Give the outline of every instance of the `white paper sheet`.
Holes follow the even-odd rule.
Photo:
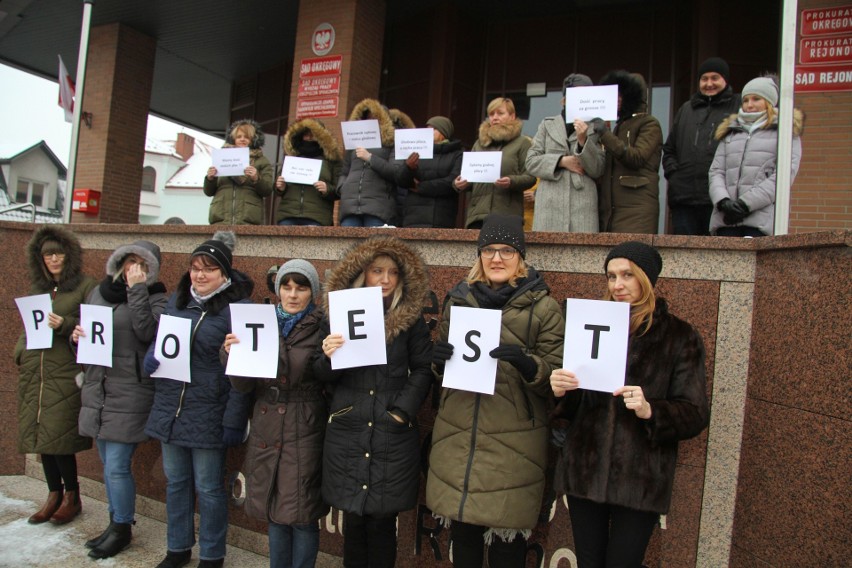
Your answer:
[[[572,123],[577,118],[587,121],[597,118],[607,121],[618,119],[618,85],[606,85],[604,86],[576,87],[566,89],[565,99],[566,121]]]
[[[463,390],[493,395],[495,387],[498,360],[491,357],[488,353],[499,346],[500,338],[502,312],[499,310],[452,306],[450,316],[450,327],[448,333],[448,342],[454,346],[453,356],[446,362],[442,386]]]
[[[223,177],[228,176],[241,176],[245,175],[244,170],[250,165],[249,148],[243,147],[241,148],[221,148],[212,150],[212,164],[217,170],[217,176]]]
[[[341,122],[341,128],[345,150],[353,150],[360,146],[366,149],[382,147],[381,139],[378,121],[374,119],[351,121]]]
[[[27,346],[27,350],[52,348],[54,330],[48,326],[48,315],[52,310],[52,302],[49,294],[40,294],[15,299],[20,314],[25,328]]]
[[[152,375],[154,377],[171,379],[187,383],[191,382],[190,360],[191,348],[190,342],[192,321],[189,319],[166,315],[161,315],[155,344],[154,355],[161,364]]]
[[[380,287],[366,287],[329,292],[329,320],[331,333],[341,333],[344,338],[344,343],[331,357],[331,369],[339,369],[386,364],[387,358],[385,339],[384,312]]]
[[[492,183],[501,177],[502,152],[496,151],[491,152],[463,152],[463,159],[461,171],[461,177],[469,182]]]
[[[243,304],[235,303],[230,305],[232,328],[232,332],[241,341],[231,345],[225,374],[236,376],[272,379],[277,376],[280,343],[278,326],[275,306],[270,304]]]
[[[285,156],[282,169],[282,176],[285,182],[312,185],[318,181],[321,172],[322,164],[322,159],[305,158],[294,156]]]
[[[395,144],[395,159],[400,160],[406,160],[412,152],[418,152],[420,159],[433,159],[434,139],[434,128],[428,128],[402,129],[397,129],[394,134]]]
[[[114,338],[113,311],[112,307],[84,304],[80,305],[80,325],[83,329],[85,335],[79,338],[77,346],[77,363],[97,365],[111,368],[113,363],[113,348]]]
[[[575,373],[579,381],[580,388],[611,393],[625,384],[625,378],[630,310],[630,303],[608,301],[577,299],[568,298],[566,302],[566,321],[563,360],[563,367]]]

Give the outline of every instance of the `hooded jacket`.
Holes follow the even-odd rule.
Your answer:
[[[356,157],[354,149],[345,152],[337,189],[337,193],[340,199],[339,220],[351,215],[373,215],[392,225],[396,216],[396,190],[400,168],[405,166],[394,159],[394,125],[388,112],[378,101],[371,99],[364,99],[355,106],[350,116],[350,121],[376,119],[379,124],[382,148],[370,148],[371,158],[368,163]]]
[[[205,195],[213,197],[209,211],[209,224],[244,225],[258,225],[266,223],[263,199],[272,194],[274,183],[274,168],[263,154],[264,135],[259,124],[252,120],[243,119],[234,122],[229,128],[224,148],[234,147],[232,133],[236,127],[248,123],[256,129],[256,135],[249,145],[250,157],[250,164],[257,169],[258,180],[253,181],[246,176],[219,176],[209,180],[205,175],[203,189]]]
[[[709,194],[714,206],[726,197],[734,200],[741,199],[748,207],[750,212],[740,225],[758,229],[766,235],[774,235],[778,129],[777,116],[773,123],[756,129],[750,133],[737,121],[737,114],[732,114],[718,126],[716,137],[720,142],[709,171],[710,181]],[[801,159],[801,135],[803,131],[804,115],[800,110],[794,108],[792,154],[790,184],[795,179]],[[723,214],[715,206],[710,222],[710,232],[715,235],[720,227],[726,226]]]
[[[326,183],[328,190],[326,194],[321,193],[311,185],[287,182],[283,191],[275,190],[280,197],[275,216],[275,223],[287,218],[300,218],[313,220],[324,226],[333,226],[333,213],[336,187],[340,173],[341,163],[341,153],[337,142],[330,132],[319,121],[312,119],[304,119],[291,125],[284,136],[283,145],[285,155],[318,159],[322,160],[319,180]],[[322,156],[304,156],[300,150],[303,146],[302,137],[306,132],[310,132],[322,151]]]
[[[477,140],[472,148],[473,152],[496,151],[502,152],[500,177],[509,177],[511,181],[509,187],[505,189],[498,188],[492,183],[472,183],[469,189],[471,193],[468,204],[465,226],[469,228],[472,224],[484,221],[485,217],[491,213],[501,213],[523,217],[523,191],[532,187],[535,183],[535,177],[527,173],[525,164],[528,151],[532,143],[528,137],[521,135],[522,121],[517,119],[501,124],[491,125],[489,120],[485,120],[480,126]]]
[[[662,132],[658,120],[646,112],[647,86],[641,76],[623,71],[612,71],[601,80],[601,84],[617,84],[622,101],[617,123],[613,131],[606,131],[600,137],[606,151],[605,167],[599,183],[600,232],[656,234],[659,214],[659,170],[662,147]]]
[[[455,228],[458,205],[458,194],[453,186],[454,179],[460,175],[463,151],[461,141],[451,140],[433,145],[433,160],[420,160],[416,171],[412,171],[406,167],[402,167],[400,185],[408,189],[403,211],[403,227]],[[415,192],[415,178],[417,181]]]
[[[144,430],[154,398],[154,379],[144,376],[142,361],[150,344],[155,339],[160,315],[165,311],[167,300],[164,286],[158,282],[160,267],[160,251],[158,246],[148,241],[138,241],[129,245],[121,246],[112,253],[107,262],[105,282],[111,282],[115,274],[120,273],[124,261],[130,253],[144,258],[148,267],[147,282],[137,284],[127,289],[126,302],[113,302],[105,299],[100,286],[93,289],[86,303],[112,308],[113,314],[113,348],[112,367],[87,365],[82,390],[82,406],[79,417],[79,432],[94,439],[126,443],[137,443],[147,440]]]
[[[82,371],[70,346],[69,337],[79,321],[79,307],[96,284],[95,280],[83,274],[83,251],[75,234],[59,226],[44,226],[37,230],[28,244],[26,251],[31,283],[29,295],[50,294],[52,298],[52,311],[63,318],[62,324],[53,333],[52,348],[27,350],[25,331],[21,334],[14,350],[14,359],[19,368],[18,395],[18,429],[17,446],[20,453],[56,454],[63,455],[71,454],[91,448],[91,439],[78,434],[78,417],[81,403],[80,392],[74,378]],[[48,240],[58,242],[66,255],[59,281],[55,281],[46,269],[41,252],[43,244]]]
[[[564,331],[564,320],[558,303],[551,297],[541,275],[530,267],[527,279],[521,282],[503,308],[500,344],[519,345],[537,364],[537,373],[531,381],[526,381],[515,367],[504,361],[498,362],[494,395],[487,395],[449,388],[443,389],[433,431],[426,494],[426,505],[436,514],[453,520],[497,529],[530,530],[536,526],[544,492],[547,457],[547,429],[546,402],[551,392],[549,378],[552,370],[561,367]],[[479,303],[466,282],[460,282],[449,294],[444,307],[438,337],[446,342],[450,325],[451,307],[457,306],[478,308]]]
[[[328,384],[333,390],[323,452],[322,496],[328,504],[343,511],[364,515],[392,514],[412,508],[417,502],[420,472],[419,439],[417,413],[432,384],[430,334],[421,314],[429,288],[426,269],[418,254],[397,238],[381,236],[368,239],[349,249],[325,283],[328,292],[351,288],[354,281],[380,255],[390,256],[400,269],[398,286],[402,286],[402,298],[396,307],[385,312],[387,364],[337,370],[332,370],[329,358],[319,351],[313,366],[318,379]],[[328,320],[324,320],[320,337],[325,338],[329,332]],[[408,422],[400,424],[390,415],[391,411]]]

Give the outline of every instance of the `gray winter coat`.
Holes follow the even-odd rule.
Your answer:
[[[567,137],[565,118],[561,115],[545,118],[540,125],[526,159],[526,171],[540,179],[535,195],[533,231],[576,232],[598,232],[599,225],[597,188],[594,179],[603,173],[605,154],[599,142],[599,130],[590,125],[585,146],[580,150],[576,132]],[[559,159],[567,155],[579,157],[586,174],[578,174],[558,166]]]

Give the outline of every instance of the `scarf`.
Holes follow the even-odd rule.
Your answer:
[[[480,308],[489,309],[502,309],[511,298],[517,288],[505,284],[499,288],[493,289],[483,282],[475,282],[471,288],[471,292],[476,299]]]
[[[99,291],[104,300],[112,304],[121,304],[127,302],[127,286],[124,280],[123,276],[116,280],[109,276],[107,276],[101,282],[99,286]]]
[[[221,286],[208,295],[204,296],[199,295],[194,288],[195,287],[190,286],[190,291],[191,295],[195,301],[202,305],[212,297],[230,287],[232,283],[231,279],[227,279]]]
[[[280,332],[282,337],[286,338],[298,322],[315,309],[315,305],[313,303],[309,303],[305,309],[295,314],[291,314],[283,310],[282,306],[280,303],[276,305],[276,314]]]
[[[299,152],[300,156],[309,158],[323,157],[323,151],[318,141],[311,141],[299,140],[293,145]]]
[[[747,112],[741,109],[738,112],[737,120],[741,126],[747,130],[750,133],[766,124],[767,121],[766,116],[766,111],[756,112]]]

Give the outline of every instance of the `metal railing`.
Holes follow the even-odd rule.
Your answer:
[[[16,205],[0,210],[0,214],[1,214],[27,208],[31,209],[31,217],[30,222],[33,223],[35,222],[36,212],[36,208],[34,204],[30,203],[25,203]]]

